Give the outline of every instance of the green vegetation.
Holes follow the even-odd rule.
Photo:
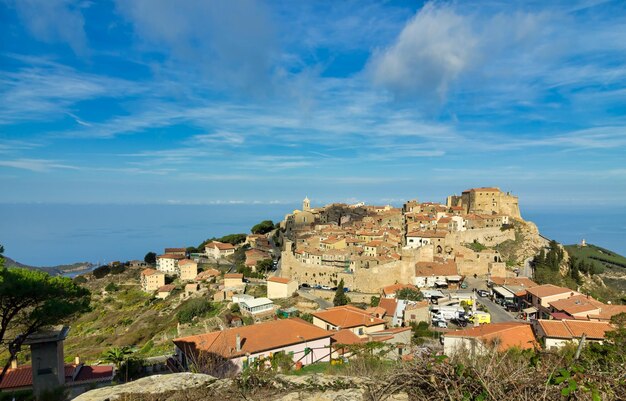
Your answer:
[[[251,232],[254,234],[265,234],[271,232],[274,228],[274,223],[270,220],[265,220],[255,225],[251,228]]]
[[[119,290],[119,286],[112,282],[111,282],[105,287],[105,291],[110,292],[114,292]]]
[[[486,249],[487,249],[487,247],[481,243],[476,240],[471,243],[468,243],[464,244],[466,247],[474,251],[475,252],[480,252]]]
[[[576,289],[580,280],[577,269],[570,269],[570,276],[565,276],[561,275],[560,268],[565,255],[564,250],[556,241],[552,240],[549,245],[548,253],[542,249],[540,252],[531,262],[535,272],[535,280],[540,284],[552,284],[567,287],[572,289]]]
[[[145,255],[144,260],[144,262],[151,265],[155,265],[156,263],[156,256],[157,256],[155,252],[149,252]]]
[[[440,336],[440,333],[435,331],[431,330],[428,322],[422,321],[418,323],[412,321],[410,325],[412,330],[412,340],[414,344],[420,345],[427,341],[428,339],[437,338]]]
[[[380,296],[372,296],[370,299],[370,306],[373,307],[377,307],[379,305],[380,301]]]
[[[273,267],[273,260],[271,259],[265,259],[257,261],[256,266],[256,270],[258,273],[265,274]]]
[[[203,317],[207,315],[211,312],[215,310],[210,301],[204,298],[195,298],[189,300],[180,307],[176,315],[179,323],[189,323],[196,317]]]
[[[0,377],[1,381],[10,365],[10,361],[15,358],[27,336],[47,326],[62,323],[82,313],[89,311],[90,297],[90,291],[75,284],[71,279],[63,277],[53,277],[42,271],[13,268],[9,269],[4,267],[4,259],[0,248],[0,343],[6,345],[9,357],[5,364]]]
[[[423,294],[418,290],[410,288],[403,288],[396,292],[396,298],[400,300],[419,301],[423,300]]]
[[[606,268],[614,270],[626,269],[626,257],[620,255],[613,252],[597,246],[589,244],[589,245],[583,247],[578,245],[566,245],[565,248],[570,256],[574,257],[582,264],[586,266],[588,271],[592,274],[601,274]]]
[[[344,290],[344,281],[345,280],[341,279],[337,287],[333,301],[334,306],[339,306],[348,304],[350,301]]]

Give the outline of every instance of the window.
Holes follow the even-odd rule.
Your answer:
[[[365,334],[364,333],[364,332],[363,328],[359,328],[358,330],[358,334],[361,335]]]

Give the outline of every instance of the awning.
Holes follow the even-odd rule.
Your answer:
[[[503,287],[499,286],[494,286],[493,289],[493,291],[505,298],[509,298],[513,299],[515,295],[510,291]]]
[[[447,279],[449,281],[460,281],[462,280],[462,276],[456,275],[454,276],[448,276]]]
[[[529,307],[524,309],[521,311],[527,314],[537,313],[538,311],[538,309],[534,307]]]
[[[435,281],[435,285],[440,286],[446,286],[448,285],[447,281],[440,280],[436,280],[438,281]]]

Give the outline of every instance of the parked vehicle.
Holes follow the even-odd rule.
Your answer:
[[[477,312],[470,316],[469,320],[473,323],[477,321],[480,324],[489,324],[491,321],[491,317],[489,313],[483,312]]]
[[[448,320],[458,318],[465,317],[465,311],[462,307],[458,306],[441,306],[439,307],[432,307],[431,311],[435,317],[437,317]]]
[[[441,320],[437,319],[432,321],[432,325],[439,328],[447,328],[448,326],[446,321],[445,320]]]
[[[460,327],[466,327],[468,324],[468,320],[464,318],[454,318],[456,319],[452,319],[451,322]]]
[[[310,288],[310,285],[307,283],[303,283],[299,286],[302,288]]]
[[[331,290],[331,287],[330,286],[322,285],[319,287],[324,290]]]
[[[483,290],[478,290],[477,293],[480,297],[488,297],[489,295],[489,293],[487,291]]]

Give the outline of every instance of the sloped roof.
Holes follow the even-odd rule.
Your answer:
[[[351,306],[347,305],[345,306],[340,306],[317,312],[312,313],[313,316],[333,325],[342,328],[349,328],[361,326],[365,326],[367,327],[386,323],[384,320],[374,317],[364,310]]]
[[[538,320],[538,323],[547,337],[566,339],[580,338],[584,332],[587,338],[600,340],[605,338],[605,332],[614,330],[614,328],[611,324],[607,322],[567,320]]]
[[[217,354],[227,358],[231,358],[265,351],[324,338],[330,338],[333,333],[318,327],[298,318],[288,318],[246,326],[239,327],[192,336],[175,339],[174,344],[180,349],[187,353],[209,352]],[[238,334],[241,341],[241,351],[236,351],[236,338]]]
[[[348,329],[343,329],[335,332],[331,337],[331,342],[343,345],[349,345],[363,343],[367,342],[367,340],[358,336]]]
[[[476,338],[486,343],[497,341],[499,351],[503,351],[512,347],[518,347],[522,349],[532,349],[538,345],[530,324],[517,322],[508,322],[504,323],[495,323],[449,332],[444,335],[448,337]]]
[[[386,295],[394,294],[398,291],[406,288],[418,291],[417,287],[411,284],[395,284],[384,287],[383,286],[382,293]]]
[[[271,277],[266,280],[269,282],[271,282],[283,284],[287,284],[293,280],[289,280],[291,279],[280,277]]]
[[[397,307],[397,300],[394,298],[381,298],[378,306],[384,309],[386,313],[387,316],[393,316],[395,315],[395,311]]]
[[[66,364],[64,370],[66,385],[72,385],[76,384],[109,381],[113,380],[113,366],[107,365],[94,366],[84,365]],[[26,365],[7,370],[5,377],[0,384],[0,390],[6,390],[32,387],[32,365]],[[72,380],[73,376],[76,379]]]
[[[549,303],[549,305],[559,311],[563,311],[571,315],[587,312],[598,311],[605,305],[601,302],[594,299],[594,298],[583,295],[577,295],[572,297],[555,301]]]
[[[457,267],[455,262],[452,260],[445,262],[417,262],[415,265],[415,276],[419,277],[430,276],[451,276],[458,275]]]
[[[565,287],[561,287],[550,284],[541,285],[529,288],[525,291],[535,296],[540,298],[544,297],[568,293],[572,293],[572,295],[579,294],[571,289]]]

